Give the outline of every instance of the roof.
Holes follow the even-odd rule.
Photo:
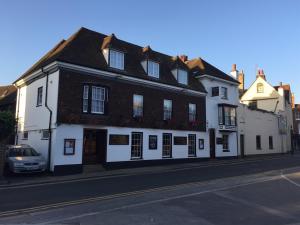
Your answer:
[[[0,105],[4,105],[13,104],[15,101],[16,103],[16,98],[17,88],[13,85],[10,85],[6,86],[0,86]]]
[[[186,87],[185,85],[178,83],[172,73],[172,68],[186,68],[189,72],[189,84],[187,88],[206,93],[205,89],[200,81],[196,79],[193,72],[197,71],[197,75],[202,75],[206,74],[212,76],[233,82],[238,84],[239,82],[215,67],[200,58],[191,60],[184,63],[179,57],[170,56],[153,50],[148,46],[143,47],[118,39],[114,34],[110,35],[105,35],[85,28],[81,28],[67,40],[62,40],[27,71],[15,82],[30,75],[33,72],[55,61],[59,61],[111,72],[116,72],[125,75],[148,80],[153,80],[153,78],[148,76],[141,65],[141,61],[148,58],[157,62],[160,64],[160,79],[155,81],[175,86]],[[108,47],[125,52],[125,70],[117,70],[109,67],[101,50]]]
[[[239,84],[239,82],[235,79],[225,73],[217,68],[213,66],[201,58],[199,57],[188,61],[187,60],[187,65],[192,71],[195,76],[200,76],[208,75],[225,80]]]

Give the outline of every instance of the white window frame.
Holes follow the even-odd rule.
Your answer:
[[[223,151],[229,151],[230,150],[229,147],[229,135],[228,134],[224,134],[223,133],[222,138],[223,142],[222,140],[223,146]],[[223,137],[226,137],[227,143],[226,142],[227,146],[225,146],[224,141],[225,138]]]
[[[189,103],[188,107],[189,113],[189,122],[195,122],[197,118],[196,117],[197,108],[196,104],[192,103]]]
[[[142,95],[134,94],[133,97],[133,116],[134,118],[139,117],[143,117],[143,97]]]
[[[155,78],[159,78],[160,74],[159,73],[160,70],[159,63],[149,60],[148,59],[147,66],[147,71],[148,75]]]
[[[257,83],[257,93],[264,93],[264,87],[263,83]]]
[[[109,54],[109,66],[116,69],[124,70],[124,53],[122,52],[110,49]]]
[[[82,109],[84,113],[87,113],[88,112],[89,102],[89,85],[84,85],[83,92],[83,104],[82,102],[83,106],[82,106],[83,108]]]
[[[43,87],[42,86],[38,88],[37,93],[37,106],[42,106],[43,98]]]
[[[226,87],[221,87],[221,98],[224,99],[228,99],[228,88]]]
[[[172,118],[172,100],[164,99],[163,106],[163,119],[166,120],[171,120]]]
[[[49,130],[41,130],[41,139],[44,140],[48,140],[49,138]],[[48,135],[45,135],[46,134]]]
[[[143,133],[141,132],[132,132],[131,135],[131,159],[142,159],[143,149]]]
[[[178,69],[177,72],[177,79],[178,83],[186,85],[188,85],[188,72],[186,70]]]
[[[92,86],[91,104],[91,113],[96,114],[104,114],[105,110],[105,108],[106,88],[101,87],[97,86]],[[99,93],[95,92],[98,91],[99,91]]]

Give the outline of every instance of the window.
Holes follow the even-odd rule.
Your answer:
[[[143,134],[140,132],[132,132],[131,139],[131,159],[140,159],[142,158],[142,154],[143,138]]]
[[[224,99],[228,99],[228,89],[225,87],[221,87],[221,98]]]
[[[83,112],[87,113],[88,111],[88,107],[89,91],[89,87],[88,85],[84,85],[83,94]]]
[[[269,149],[273,149],[273,137],[271,136],[269,136]]]
[[[296,111],[295,116],[296,120],[300,120],[300,112],[298,111]]]
[[[157,148],[157,135],[149,135],[149,149],[152,150],[156,150]]]
[[[94,86],[92,86],[92,94],[91,109],[91,113],[102,114],[104,114],[105,96],[105,88]]]
[[[168,133],[163,133],[162,148],[163,146],[162,151],[162,157],[165,158],[171,158],[172,156],[172,134]]]
[[[143,115],[143,97],[142,95],[138,95],[134,94],[133,99],[133,117],[142,117]]]
[[[229,142],[228,139],[229,141],[229,136],[224,134],[223,134],[222,138],[223,150],[225,152],[229,152]]]
[[[221,125],[232,126],[236,126],[236,108],[222,105],[220,105],[218,109],[218,114],[219,124]]]
[[[177,79],[179,83],[187,85],[188,83],[188,76],[187,71],[179,69],[178,70]]]
[[[261,150],[261,137],[262,136],[258,135],[256,137],[256,148],[257,150]]]
[[[41,135],[41,139],[45,140],[49,139],[49,130],[42,130]]]
[[[41,106],[42,104],[42,99],[43,91],[43,87],[39,87],[37,93],[37,106]]]
[[[166,120],[171,120],[172,114],[172,101],[170,100],[164,100],[164,112],[163,119]]]
[[[212,97],[219,96],[219,87],[212,87]]]
[[[258,83],[257,86],[257,93],[263,93],[264,91],[264,87],[262,83]]]
[[[29,139],[28,138],[28,131],[23,131],[23,135],[22,139],[25,140]]]
[[[188,137],[188,156],[191,157],[195,157],[196,155],[196,135],[194,134],[189,134]]]
[[[257,101],[251,101],[253,102],[249,102],[249,108],[253,109],[257,109]]]
[[[109,64],[110,66],[111,67],[122,70],[124,70],[124,53],[118,51],[112,50],[110,50]]]
[[[196,104],[193,104],[189,103],[189,122],[193,122],[196,121]]]
[[[64,139],[64,155],[74,155],[75,153],[75,139]]]
[[[147,71],[148,69],[148,75],[156,78],[159,78],[159,64],[155,62],[148,60],[148,66]]]

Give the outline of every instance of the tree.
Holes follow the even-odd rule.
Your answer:
[[[0,112],[0,143],[6,143],[11,139],[14,134],[15,130],[15,118],[13,113],[9,111],[2,111],[4,112]]]

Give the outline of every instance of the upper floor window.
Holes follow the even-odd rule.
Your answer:
[[[83,92],[83,96],[82,109],[84,113],[88,113],[89,112],[97,114],[104,114],[105,112],[105,105],[107,97],[107,93],[106,88],[97,86],[92,86],[84,85]],[[91,98],[88,97],[90,96]],[[91,90],[91,94],[90,92]]]
[[[43,89],[43,87],[39,87],[37,91],[37,106],[41,106],[42,104]]]
[[[117,69],[124,70],[124,53],[118,51],[112,50],[110,50],[109,59],[109,63],[110,67],[116,68]]]
[[[212,97],[219,96],[219,87],[212,87],[211,91],[212,89]]]
[[[172,114],[172,101],[170,100],[164,100],[164,110],[163,119],[166,120],[171,120]]]
[[[143,115],[143,97],[142,95],[138,95],[134,94],[133,97],[133,117],[142,117]]]
[[[159,78],[159,64],[155,62],[148,60],[148,65],[147,69],[148,75],[156,78]]]
[[[192,122],[196,121],[196,104],[189,103],[189,121]]]
[[[187,71],[179,69],[178,68],[177,79],[179,83],[187,85],[188,83],[188,75]]]
[[[296,120],[300,120],[300,111],[296,111],[295,116]]]
[[[91,109],[91,113],[102,114],[104,114],[104,110],[105,96],[105,88],[102,87],[92,86],[92,90]]]
[[[220,105],[218,110],[219,124],[221,125],[232,126],[236,126],[236,108],[232,107],[224,106]]]
[[[258,83],[257,86],[257,93],[263,93],[264,91],[264,87],[262,83]]]
[[[224,99],[228,99],[228,89],[225,87],[221,87],[221,98]]]

